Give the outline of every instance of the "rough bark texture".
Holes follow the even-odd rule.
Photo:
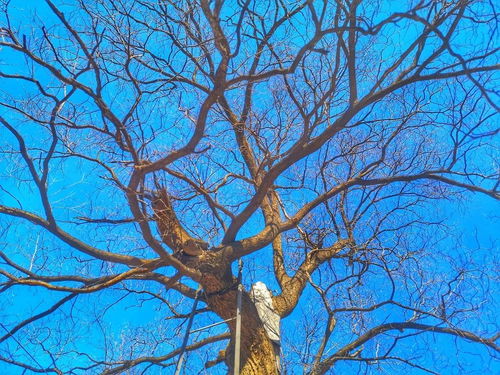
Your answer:
[[[242,326],[241,330],[240,375],[247,375],[254,374],[271,375],[278,374],[275,350],[272,342],[267,335],[262,322],[259,317],[255,305],[245,290],[242,297]],[[237,284],[236,278],[232,275],[229,267],[225,267],[216,263],[215,256],[209,252],[204,252],[203,256],[196,258],[186,259],[186,263],[191,267],[198,262],[198,267],[204,273],[200,282],[205,293],[205,301],[210,309],[224,320],[231,319],[236,316]],[[231,340],[225,354],[225,361],[229,369],[228,373],[232,374],[234,362],[234,342],[236,327],[236,320],[231,320],[228,324],[231,334]]]
[[[176,252],[184,252],[191,256],[195,256],[200,255],[203,250],[207,249],[208,246],[206,242],[192,237],[188,233],[181,225],[174,211],[168,194],[166,190],[164,189],[159,191],[157,196],[152,203],[155,214],[155,219],[157,222],[163,241]]]
[[[245,291],[243,295],[242,310],[241,346],[240,359],[241,357],[240,369],[240,375],[261,374],[265,375],[278,374],[278,372],[273,345],[265,331],[262,323],[258,316],[255,306]],[[232,290],[222,295],[215,295],[208,298],[208,306],[223,319],[230,319],[236,315],[236,300],[237,290]],[[234,346],[235,320],[228,323],[232,334],[232,338],[226,353],[226,363],[231,374],[234,362]]]
[[[215,313],[224,321],[236,317],[237,280],[232,274],[229,261],[219,253],[205,250],[203,241],[192,238],[180,224],[173,210],[168,195],[163,189],[153,203],[153,208],[160,233],[165,243],[174,249],[177,253],[177,258],[184,264],[190,268],[200,271],[202,276],[198,281],[203,288],[205,301],[209,309]],[[272,342],[266,333],[255,306],[248,293],[244,290],[242,301],[242,327],[241,332],[240,375],[274,375],[278,374],[275,349]],[[228,324],[231,334],[231,339],[225,354],[225,361],[229,369],[228,373],[233,374],[234,356],[234,341],[236,329],[236,320],[231,320]],[[196,251],[186,250],[186,243],[197,243]]]

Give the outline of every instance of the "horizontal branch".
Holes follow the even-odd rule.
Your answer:
[[[136,275],[145,273],[161,266],[161,261],[155,260],[147,263],[140,267],[131,269],[127,271],[115,275],[107,276],[91,280],[93,285],[80,288],[77,288],[55,285],[46,281],[35,279],[30,277],[26,278],[19,278],[5,271],[0,269],[0,274],[11,280],[10,284],[15,285],[40,286],[50,290],[75,293],[81,294],[86,293],[92,293],[112,286],[122,281],[133,278]]]
[[[14,208],[0,205],[0,214],[3,214],[24,219],[47,230],[61,240],[75,249],[85,254],[100,260],[133,266],[141,266],[150,261],[132,256],[118,254],[101,250],[91,246],[72,236],[68,233],[64,231],[56,225],[50,223],[39,216],[24,210]]]
[[[388,331],[396,330],[402,332],[406,329],[415,330],[425,332],[439,333],[451,335],[459,337],[473,342],[480,343],[489,347],[498,352],[500,352],[500,348],[493,340],[480,337],[468,331],[462,330],[461,329],[435,326],[411,322],[397,322],[384,324],[371,329],[364,334],[329,357],[321,362],[318,371],[314,372],[315,375],[323,374],[338,360],[348,358],[350,352],[351,352],[376,336],[384,333]]]
[[[263,230],[256,235],[237,241],[228,244],[223,250],[231,260],[237,259],[242,256],[247,255],[270,244],[278,234],[289,230],[297,226],[305,216],[322,203],[342,192],[354,186],[364,186],[387,185],[399,182],[412,182],[425,179],[438,181],[444,183],[471,191],[484,194],[496,199],[500,200],[500,192],[493,190],[489,190],[476,185],[468,184],[443,176],[442,174],[450,174],[450,171],[440,170],[436,170],[413,175],[399,175],[369,179],[353,178],[336,186],[303,206],[295,215],[285,222],[268,224]]]
[[[181,347],[165,355],[156,357],[143,357],[133,360],[128,361],[124,361],[123,364],[117,367],[105,371],[100,375],[108,375],[119,374],[126,370],[141,364],[144,363],[160,363],[172,358],[176,356],[181,353]],[[186,346],[185,351],[192,351],[200,348],[211,343],[212,343],[228,339],[230,338],[230,332],[225,333],[207,338],[193,344]]]

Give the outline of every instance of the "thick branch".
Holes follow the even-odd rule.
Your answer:
[[[179,221],[172,206],[169,196],[165,188],[159,191],[159,195],[152,201],[152,206],[155,213],[154,217],[158,225],[163,242],[176,252],[184,252],[191,256],[197,256],[201,254],[203,250],[208,249],[208,244],[200,239],[197,239],[189,235]]]

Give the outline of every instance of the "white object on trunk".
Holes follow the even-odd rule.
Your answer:
[[[273,310],[272,297],[271,293],[265,284],[259,281],[254,284],[251,289],[250,296],[256,307],[259,317],[263,323],[266,332],[269,338],[276,344],[280,345],[280,316]]]

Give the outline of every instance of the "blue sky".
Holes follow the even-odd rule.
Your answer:
[[[157,284],[131,281],[100,293],[79,296],[66,303],[49,318],[42,319],[24,328],[14,335],[19,342],[9,339],[0,344],[0,355],[14,352],[17,359],[35,365],[23,349],[27,349],[41,366],[52,366],[55,361],[62,369],[73,365],[88,366],[91,362],[84,352],[101,359],[115,357],[127,358],[148,353],[148,342],[159,341],[153,352],[157,354],[166,353],[179,347],[186,326],[165,318],[170,314],[168,307],[156,300],[149,300],[147,293],[156,293],[173,302],[175,311],[187,315],[193,302]],[[415,237],[411,246],[423,245],[431,234],[442,239],[425,251],[430,273],[449,277],[462,265],[471,267],[469,285],[492,278],[498,270],[498,202],[475,192],[463,200],[458,198],[432,202],[418,208],[417,213],[437,220],[446,219],[446,225],[433,231],[416,227],[412,233]],[[54,203],[54,212],[61,221],[61,226],[76,236],[101,248],[120,253],[132,252],[147,257],[155,256],[137,234],[137,229],[132,223],[115,227],[103,226],[75,225],[75,217],[83,213],[96,217],[111,213],[117,218],[127,217],[125,198],[110,184],[95,176],[103,173],[85,162],[61,159],[51,162],[50,196]],[[10,217],[0,216],[1,250],[21,265],[36,271],[78,274],[95,274],[116,272],[124,267],[75,260],[76,252],[49,234],[35,229],[32,225]],[[421,366],[433,368],[437,364],[442,374],[500,372],[500,364],[491,359],[488,351],[479,345],[463,342],[453,337],[425,334],[406,340],[396,353],[413,352]],[[314,330],[314,323],[322,324],[319,296],[309,285],[302,296],[304,303],[282,322],[285,361],[294,361],[288,369],[291,374],[300,373],[302,361],[310,361],[308,350],[312,353],[317,344],[299,350],[295,348],[307,340],[306,334]],[[49,307],[66,295],[41,288],[16,286],[0,294],[0,320],[9,330],[18,322]],[[0,204],[19,207],[12,195],[22,201],[22,209],[42,214],[42,205],[32,184],[18,181],[27,175],[18,157],[10,155],[0,160]],[[30,36],[40,32],[35,25],[41,20],[48,26],[58,24],[43,2],[34,2],[28,6],[19,1],[12,1],[12,23],[20,25],[19,33]],[[498,323],[498,280],[492,279],[487,283],[489,300],[480,306],[478,317],[463,322],[462,328],[492,335]],[[244,283],[247,288],[260,279],[278,293],[277,283],[270,274],[272,253],[269,247],[245,258]],[[31,148],[48,141],[48,132],[14,114],[8,108],[2,107],[0,114],[17,124]],[[366,291],[374,300],[386,294],[387,280],[375,273],[364,280]],[[226,344],[221,343],[212,345],[209,350],[190,354],[185,374],[191,373]],[[22,66],[19,55],[4,48],[0,52],[0,69],[11,74]],[[30,84],[9,80],[1,80],[0,92],[21,96],[30,90]],[[368,319],[368,325],[381,321],[390,321],[407,315],[392,307],[379,310]],[[182,142],[189,134],[186,124],[174,139],[166,132],[155,141],[164,149]],[[332,351],[351,338],[348,333],[350,320],[342,321],[339,314],[339,327],[333,337]],[[256,214],[238,235],[240,239],[259,231],[263,221]],[[338,364],[334,372],[349,374],[364,372],[355,361]],[[163,108],[161,98],[159,104],[148,107],[152,117],[168,116],[175,108]],[[202,313],[195,318],[194,329],[218,320],[212,313]],[[92,151],[93,143],[99,141],[84,131],[79,148]],[[0,146],[5,150],[15,139],[1,127],[0,132]],[[367,373],[396,373],[402,371],[398,364],[382,369],[372,366]],[[300,190],[288,194],[289,198],[300,201],[312,198],[311,191]],[[347,301],[344,289],[331,290],[331,299],[338,304]],[[219,173],[205,169],[203,155],[193,160],[193,170],[199,169],[203,173]],[[20,374],[19,368],[0,362],[1,374]],[[182,105],[187,108],[195,106],[200,99],[195,95],[183,99]],[[345,262],[332,265],[339,276],[350,271]],[[242,191],[230,186],[228,202],[239,199]],[[50,85],[49,76],[42,70],[36,70],[36,75],[44,85]],[[415,30],[399,30],[399,41],[406,42],[402,35],[411,38]],[[85,96],[76,94],[73,99],[76,107],[85,105]],[[172,366],[162,370],[156,367],[148,373],[173,374]],[[367,344],[367,351],[375,352],[388,343]],[[43,346],[51,345],[59,350],[52,359]],[[326,265],[314,277],[315,281],[333,269]],[[116,167],[117,172],[124,177],[129,173],[128,167]],[[207,337],[209,332],[202,332],[191,338],[191,342]],[[187,220],[195,222],[202,214],[192,211]],[[223,365],[218,367],[204,373],[224,373]],[[380,50],[381,58],[390,57],[391,49]],[[405,373],[419,375],[421,370],[404,368]],[[224,325],[210,330],[211,334],[225,331]],[[82,77],[84,82],[93,83],[92,75]],[[441,293],[442,284],[428,286]],[[430,347],[440,347],[436,354],[425,349]],[[481,156],[476,156],[471,162],[482,164]],[[161,273],[172,275],[172,270],[162,268]],[[459,357],[462,367],[455,367],[455,359]],[[224,145],[226,138],[220,138],[217,146]],[[220,129],[215,125],[211,130],[215,135]],[[215,234],[210,234],[215,242],[220,238]],[[111,93],[121,88],[112,85]],[[38,150],[32,149],[32,156],[36,157]],[[123,108],[117,104],[115,108],[118,112]],[[308,165],[305,159],[299,166]],[[183,279],[194,288],[194,283]],[[361,83],[360,92],[366,89]],[[36,21],[30,21],[35,13]],[[237,90],[231,95],[237,97]]]

